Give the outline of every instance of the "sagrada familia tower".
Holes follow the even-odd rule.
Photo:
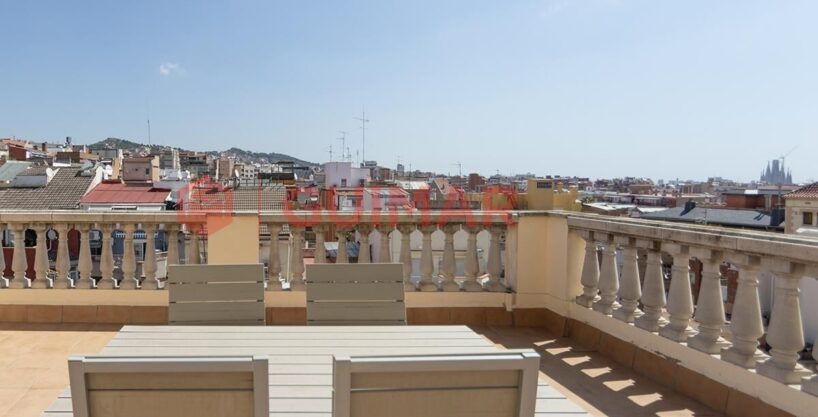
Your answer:
[[[777,159],[768,162],[766,169],[761,171],[760,181],[765,183],[779,185],[788,184],[792,184],[792,174],[790,170],[785,171],[783,162]]]

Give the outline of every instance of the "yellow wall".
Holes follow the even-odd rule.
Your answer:
[[[254,213],[242,214],[224,214],[214,213],[207,215],[208,238],[207,242],[208,264],[236,264],[259,263],[259,226],[258,215]]]
[[[527,182],[527,192],[520,195],[522,203],[521,209],[530,210],[556,210],[581,211],[581,204],[577,203],[578,191],[576,186],[570,186],[567,192],[563,190],[563,185],[561,181],[544,179],[529,179]],[[538,183],[551,185],[549,188],[538,187]]]

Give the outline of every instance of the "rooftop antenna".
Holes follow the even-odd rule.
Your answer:
[[[359,159],[360,154],[359,156],[359,150],[356,149],[356,163],[360,164],[361,162],[360,157]]]
[[[148,139],[148,144],[150,147],[152,143],[151,140],[151,131],[150,120],[148,117],[147,121]]]
[[[332,144],[331,142],[328,148],[329,157],[329,161],[332,162],[333,160],[333,149]]]
[[[342,142],[341,155],[341,162],[344,162],[345,156],[345,150],[347,149],[345,143],[345,137],[347,133],[346,131],[342,131],[338,132],[342,135],[340,138],[336,138]]]
[[[365,159],[365,131],[366,125],[369,121],[367,118],[366,120],[364,106],[362,106],[362,110],[361,117],[355,117],[354,119],[359,121],[361,122],[362,136],[362,155],[364,161]]]
[[[462,177],[462,163],[458,161],[459,162],[457,162],[451,165],[456,166],[458,166],[458,172],[460,177]]]

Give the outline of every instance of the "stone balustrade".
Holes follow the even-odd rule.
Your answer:
[[[580,281],[582,290],[575,300],[577,305],[667,339],[782,383],[801,385],[804,391],[818,395],[818,376],[799,363],[805,341],[798,287],[802,280],[818,278],[818,241],[785,235],[698,226],[584,215],[567,215],[569,231],[585,241]],[[739,277],[730,317],[725,315],[722,265],[737,269]],[[766,273],[772,286],[772,307],[766,329],[759,296],[759,276]],[[701,263],[700,284],[695,298],[690,265],[692,259]],[[662,266],[664,258],[671,262],[668,289]],[[759,348],[759,339],[766,334],[769,353]]]
[[[267,263],[267,291],[299,291],[304,289],[305,255],[308,249],[313,249],[311,261],[317,263],[329,262],[325,242],[338,241],[334,263],[349,263],[350,259],[346,242],[357,241],[357,262],[393,262],[391,240],[399,235],[399,256],[393,261],[403,263],[405,288],[409,291],[478,291],[509,292],[504,265],[504,241],[511,219],[510,212],[403,212],[383,214],[375,212],[292,211],[288,212],[265,212],[258,215],[259,225],[266,226],[260,261]],[[133,213],[103,213],[72,211],[48,212],[0,212],[0,230],[10,230],[13,237],[10,274],[0,279],[0,288],[157,290],[164,288],[165,275],[160,277],[157,252],[166,254],[165,264],[206,264],[208,214],[187,212]],[[456,277],[456,254],[453,236],[460,232],[466,242],[465,253],[461,253],[464,276]],[[478,264],[477,234],[488,234],[487,257],[483,275]],[[410,236],[413,232],[421,235],[419,252],[410,247]],[[279,238],[285,230],[289,241],[283,254]],[[372,259],[372,241],[377,242],[378,259]],[[433,235],[443,243],[441,248],[433,248]],[[0,255],[0,274],[5,268],[5,259]],[[27,244],[36,239],[33,254]],[[49,249],[56,243],[56,256]],[[307,233],[313,236],[312,243],[307,242]],[[138,235],[141,248],[137,249],[135,242]]]

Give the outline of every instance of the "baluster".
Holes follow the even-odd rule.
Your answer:
[[[338,226],[336,230],[337,244],[336,263],[341,264],[349,263],[348,255],[347,250],[347,240],[346,236],[349,229],[345,227]]]
[[[359,224],[357,228],[360,238],[359,242],[360,246],[359,250],[358,263],[371,263],[370,247],[369,240],[369,236],[372,230],[372,226],[369,224]]]
[[[12,225],[12,229],[14,236],[14,243],[12,264],[13,276],[14,277],[10,284],[10,288],[19,289],[26,288],[27,286],[26,271],[28,267],[27,258],[25,248],[25,237],[26,225],[17,223]]]
[[[156,275],[157,270],[156,255],[155,234],[157,226],[154,224],[143,224],[143,230],[146,236],[146,243],[145,252],[143,258],[143,268],[144,278],[141,284],[141,289],[154,290],[159,288]]]
[[[326,254],[325,239],[325,235],[327,227],[323,225],[317,225],[312,227],[316,240],[316,245],[314,255],[314,263],[319,264],[327,262]]]
[[[597,243],[593,232],[585,230],[581,230],[580,235],[586,241],[584,259],[581,278],[581,283],[583,287],[583,294],[576,297],[576,303],[589,309],[598,299],[600,271],[599,264]]]
[[[693,303],[690,280],[689,264],[690,260],[688,247],[673,243],[668,243],[664,245],[665,250],[673,256],[673,264],[671,272],[671,280],[667,305],[667,310],[670,315],[669,323],[660,329],[659,335],[678,342],[686,341],[691,331],[689,325],[693,310]]]
[[[281,266],[279,250],[279,234],[282,228],[280,224],[272,223],[268,223],[267,226],[270,236],[270,245],[268,254],[267,289],[269,291],[278,291],[283,289],[280,274],[281,270]]]
[[[170,265],[176,265],[180,263],[179,256],[179,243],[178,239],[179,227],[177,224],[165,224],[165,238],[168,246],[167,251],[166,268]]]
[[[485,287],[488,291],[497,292],[506,292],[506,287],[500,282],[502,271],[502,264],[500,243],[502,235],[505,230],[505,226],[501,225],[492,225],[488,228],[490,235],[490,243],[487,264],[488,279],[485,283]]]
[[[380,234],[379,257],[378,262],[383,263],[392,263],[391,257],[390,238],[389,234],[393,227],[387,224],[379,224],[378,227],[378,231]]]
[[[621,307],[613,312],[613,317],[626,322],[630,323],[634,321],[636,316],[641,315],[641,313],[638,309],[638,304],[641,297],[641,281],[639,273],[639,259],[636,239],[622,236],[615,237],[616,245],[620,245],[623,249],[623,264],[621,282],[619,293]]]
[[[410,235],[413,230],[415,230],[415,225],[411,224],[401,224],[397,227],[401,235],[400,261],[403,265],[403,269],[404,287],[405,291],[414,291],[417,289],[411,280],[412,270],[412,264],[410,242]]]
[[[135,275],[136,269],[136,263],[134,245],[134,234],[136,227],[134,224],[125,224],[122,228],[125,235],[124,237],[123,254],[121,268],[123,275],[120,285],[120,289],[136,289],[138,281]]]
[[[53,288],[63,289],[71,288],[71,281],[69,277],[70,273],[70,261],[68,237],[70,228],[68,224],[58,224],[54,226],[58,234],[58,240],[57,255],[55,265],[55,269],[56,273],[53,284]]]
[[[188,241],[187,260],[189,265],[190,264],[196,265],[201,263],[200,240],[199,235],[201,226],[195,225],[189,229],[190,233],[190,237]]]
[[[725,316],[722,295],[720,266],[722,262],[722,252],[703,248],[693,247],[690,254],[702,262],[702,280],[694,318],[699,324],[697,334],[688,338],[688,346],[699,351],[712,354],[719,353],[724,342],[721,335],[725,320]]]
[[[478,225],[466,225],[462,228],[468,233],[467,242],[467,247],[464,262],[464,271],[465,279],[462,284],[462,287],[464,291],[472,292],[483,291],[483,287],[477,280],[477,276],[479,272],[479,267],[477,251],[477,234],[483,229]]]
[[[292,246],[290,265],[291,275],[290,286],[291,290],[299,290],[305,290],[303,255],[304,227],[291,225],[290,230],[291,230]]]
[[[418,285],[420,291],[428,292],[437,291],[439,286],[433,281],[434,264],[432,246],[432,233],[437,230],[437,226],[433,224],[431,225],[422,225],[419,229],[422,234],[422,247],[420,263],[421,274],[420,281]]]
[[[765,263],[774,275],[775,288],[774,293],[773,308],[766,338],[767,343],[772,347],[769,359],[757,365],[757,373],[787,384],[795,384],[800,382],[802,377],[807,376],[811,373],[797,363],[799,353],[805,346],[799,299],[799,281],[803,274],[803,266],[784,261],[769,260],[765,259]]]
[[[616,261],[616,244],[613,240],[611,235],[607,235],[603,240],[602,259],[600,268],[599,289],[599,299],[593,305],[593,309],[606,315],[610,315],[616,306],[616,298],[619,287],[618,267]]]
[[[652,332],[658,332],[660,327],[666,323],[662,316],[662,312],[666,303],[666,299],[660,247],[658,243],[647,242],[647,261],[641,301],[643,305],[643,315],[635,319],[635,325],[640,328]]]
[[[760,353],[757,349],[759,343],[758,340],[764,333],[758,289],[758,274],[760,258],[739,254],[733,254],[729,257],[733,263],[737,265],[739,269],[738,286],[732,310],[730,328],[732,335],[732,345],[721,353],[721,359],[745,368],[754,368],[757,362],[755,356]]]
[[[0,288],[6,288],[8,283],[5,277],[5,270],[6,266],[4,253],[4,230],[5,232],[4,224],[0,223]]]
[[[453,224],[449,223],[444,225],[442,229],[445,235],[444,242],[444,248],[441,269],[442,280],[440,284],[440,289],[443,291],[455,292],[460,290],[460,287],[454,279],[456,270],[455,252],[454,245],[454,235],[460,228],[459,224]]]
[[[102,244],[100,262],[100,267],[101,277],[97,284],[97,288],[102,289],[114,289],[116,283],[113,275],[114,267],[114,262],[112,240],[112,234],[115,229],[113,224],[103,224],[99,227],[102,233]]]
[[[34,268],[35,272],[35,278],[31,283],[31,288],[40,289],[44,289],[49,287],[49,280],[48,276],[49,268],[49,263],[47,249],[47,235],[48,226],[44,224],[39,223],[32,226],[37,236],[35,252]]]
[[[80,245],[78,263],[77,265],[78,279],[75,285],[76,288],[85,289],[89,289],[94,288],[94,280],[91,278],[92,264],[90,245],[91,224],[79,224],[77,227],[80,234]]]

